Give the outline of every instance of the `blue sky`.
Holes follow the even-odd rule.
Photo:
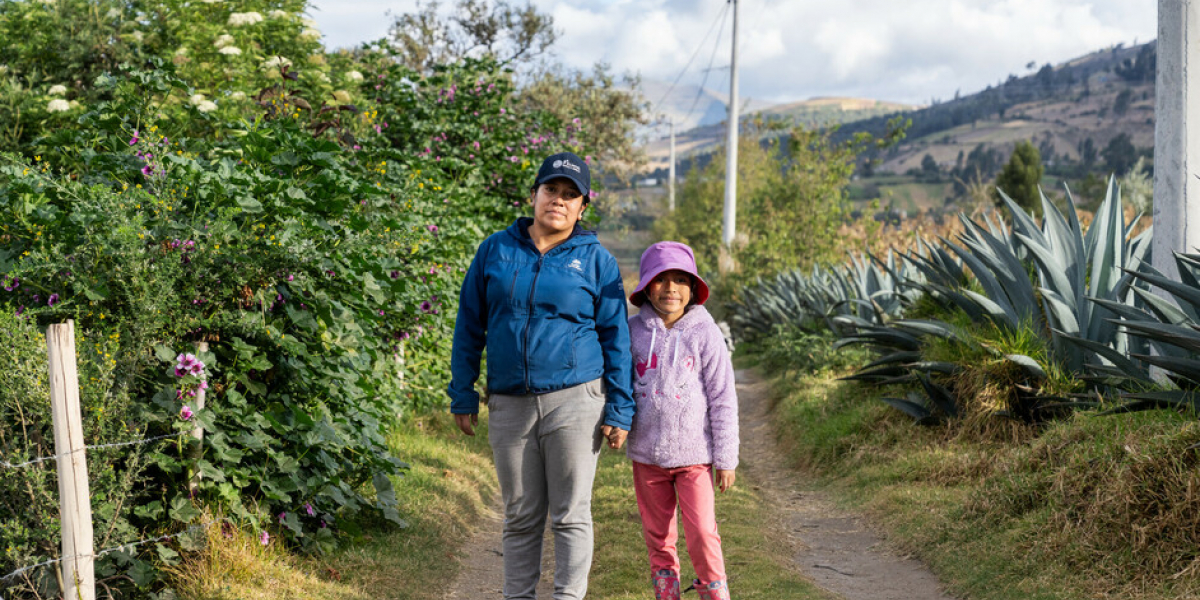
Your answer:
[[[1119,43],[1145,42],[1156,37],[1157,0],[739,0],[739,36],[741,95],[763,101],[782,102],[821,96],[852,96],[918,104],[952,97],[957,89],[967,94],[1003,80],[1010,74],[1027,74],[1027,63],[1055,63]],[[726,9],[726,0],[530,0],[540,10],[553,16],[560,38],[554,49],[554,60],[584,70],[599,60],[610,63],[617,72],[636,72],[649,79],[674,81],[693,54],[697,56],[681,81],[698,85],[708,64],[716,68],[727,67],[730,41],[728,19],[714,57],[715,34],[700,44]],[[312,13],[330,47],[351,46],[386,35],[392,14],[415,10],[416,0],[315,0]],[[706,87],[727,90],[728,70],[712,70]]]

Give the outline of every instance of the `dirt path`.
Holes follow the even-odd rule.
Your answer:
[[[935,576],[919,561],[891,552],[882,538],[870,530],[860,518],[837,509],[829,499],[802,476],[791,469],[776,445],[769,418],[768,386],[749,371],[737,371],[741,426],[741,461],[738,484],[761,490],[789,535],[796,566],[819,586],[850,600],[953,600],[942,591]],[[503,520],[497,509],[464,547],[463,570],[446,596],[446,600],[502,599],[503,563],[500,535]],[[553,542],[547,537],[542,581],[538,589],[538,598],[550,599],[553,592]]]
[[[740,407],[741,455],[740,473],[744,474],[744,483],[761,490],[790,533],[796,565],[819,586],[851,600],[952,600],[950,596],[941,591],[937,578],[919,561],[890,551],[883,539],[870,530],[861,518],[837,509],[828,498],[792,469],[778,448],[770,422],[770,402],[767,384],[757,378],[753,372],[740,370],[736,373]]]

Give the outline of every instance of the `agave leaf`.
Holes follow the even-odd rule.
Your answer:
[[[889,365],[870,369],[863,369],[851,375],[840,377],[839,380],[848,381],[864,381],[868,382],[908,375],[909,371],[908,367],[904,365]]]
[[[897,351],[883,356],[876,360],[869,363],[863,367],[863,370],[888,364],[903,363],[910,363],[919,361],[921,357],[921,352],[917,351]]]
[[[1157,318],[1163,322],[1173,324],[1180,324],[1194,322],[1178,305],[1163,297],[1156,295],[1151,291],[1138,288],[1133,288],[1134,294],[1148,306]]]
[[[1011,330],[1018,330],[1020,322],[1017,315],[989,298],[971,290],[963,290],[963,294],[977,305],[990,320],[999,325],[1007,327]]]
[[[982,261],[974,256],[971,251],[957,246],[943,240],[952,251],[961,257],[964,263],[968,266],[983,289],[991,304],[1000,310],[1005,316],[1004,321],[1015,324],[1020,322],[1020,318],[1011,303],[1002,285]],[[997,311],[987,310],[989,314],[995,315]],[[968,294],[973,294],[969,290],[963,290]]]
[[[921,400],[919,396],[914,398],[915,395],[910,394],[910,397],[906,399],[886,397],[879,399],[883,402],[897,409],[913,418],[916,424],[924,426],[937,425],[940,421]]]
[[[892,322],[892,326],[901,330],[921,335],[931,335],[937,337],[966,343],[969,341],[969,337],[950,324],[941,321],[929,319],[905,319]]]
[[[1200,360],[1181,357],[1147,355],[1137,354],[1132,356],[1149,364],[1160,367],[1187,379],[1196,385],[1200,385]]]
[[[960,372],[963,368],[959,365],[951,362],[931,361],[918,361],[906,366],[912,370],[927,373],[933,373],[935,372],[950,375]]]
[[[1153,341],[1169,344],[1193,352],[1200,352],[1200,334],[1192,327],[1154,322],[1141,322],[1123,321],[1118,324],[1127,330],[1134,332]]]
[[[929,377],[922,373],[917,373],[917,377],[931,400],[941,411],[948,415],[953,417],[958,415],[958,409],[956,400],[951,392],[946,388],[931,381]]]
[[[1179,301],[1179,308],[1184,311],[1192,322],[1200,322],[1200,315],[1197,311],[1200,306],[1200,289],[1173,280],[1165,276],[1148,264],[1144,264],[1142,270],[1135,272],[1126,270],[1136,277],[1168,292]]]
[[[1048,379],[1048,376],[1042,367],[1032,358],[1026,355],[1014,354],[1006,354],[1005,358],[1020,366],[1028,375],[1038,379]]]
[[[1112,363],[1122,376],[1144,380],[1149,379],[1149,372],[1119,352],[1107,345],[1087,339],[1071,335],[1061,331],[1054,331],[1063,339],[1095,353]]]
[[[1188,408],[1195,410],[1200,407],[1200,396],[1196,392],[1183,390],[1166,390],[1168,391],[1121,393],[1122,398],[1132,401],[1124,405],[1099,413],[1103,415],[1118,414],[1156,409],[1167,409]]]

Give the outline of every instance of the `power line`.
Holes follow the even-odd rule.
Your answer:
[[[658,111],[662,104],[670,94],[690,67],[711,34],[716,27],[719,20],[723,24],[725,18],[729,10],[729,5],[727,2],[724,8],[714,19],[708,31],[696,48],[691,57],[670,86],[653,108],[650,115],[657,115]]]
[[[704,87],[707,81],[709,73],[712,71],[712,66],[716,56],[717,51],[720,47],[721,38],[724,28],[725,21],[729,11],[729,5],[727,2],[726,9],[722,14],[721,24],[710,58],[709,66],[704,70],[705,74],[689,109],[684,118],[684,122],[690,117],[704,91]]]

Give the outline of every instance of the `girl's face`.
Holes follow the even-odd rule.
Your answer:
[[[534,223],[544,233],[560,233],[570,231],[580,219],[586,206],[582,195],[572,182],[564,178],[549,180],[541,185],[530,195],[534,210]]]
[[[679,270],[668,270],[655,277],[646,287],[644,291],[647,298],[664,319],[670,323],[682,316],[692,299],[692,277],[686,272]]]

